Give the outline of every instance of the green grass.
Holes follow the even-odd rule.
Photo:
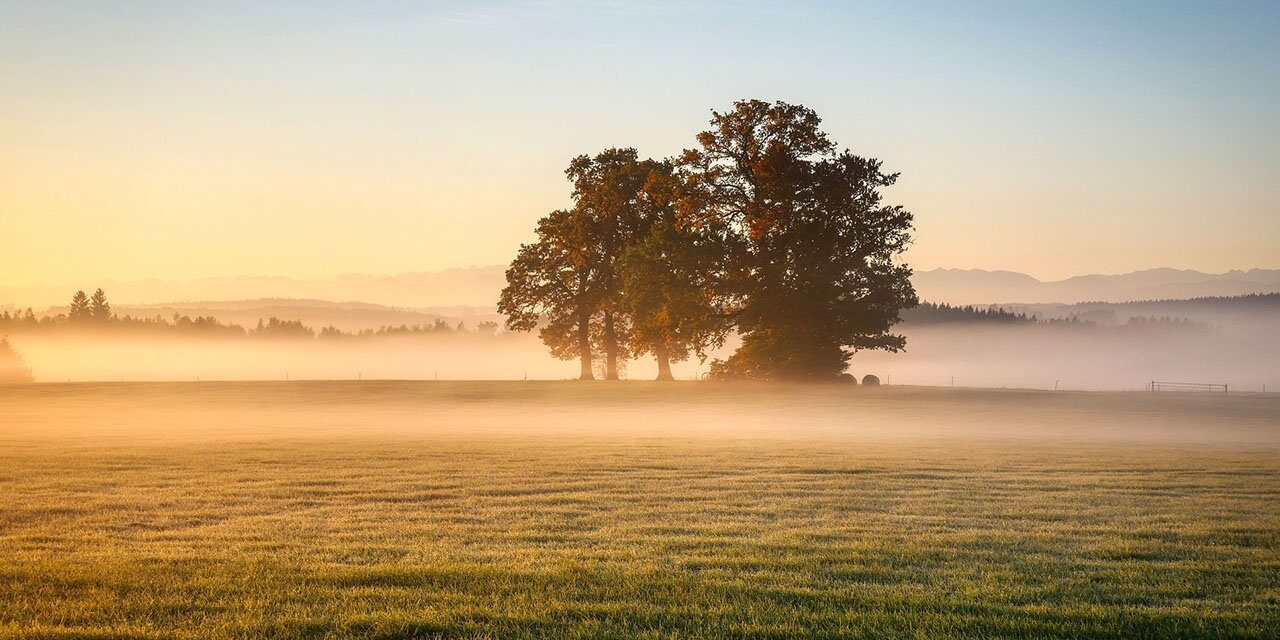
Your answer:
[[[793,637],[962,638],[1275,637],[1280,625],[1280,409],[1274,399],[1155,398],[1138,394],[1043,394],[909,389],[781,388],[375,383],[244,385],[58,385],[0,391],[0,638],[786,638]]]

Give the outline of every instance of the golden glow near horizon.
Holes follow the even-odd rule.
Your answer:
[[[615,145],[636,146],[643,155],[668,156],[689,145],[709,114],[742,96],[789,100],[816,108],[835,141],[904,174],[891,196],[917,214],[918,240],[907,256],[913,266],[1015,269],[1043,278],[1164,266],[1207,270],[1280,266],[1280,127],[1273,118],[1278,103],[1276,9],[1262,6],[1230,15],[1191,5],[1162,10],[987,7],[980,19],[962,21],[945,11],[870,4],[856,11],[824,3],[624,9],[614,4],[433,4],[426,8],[395,4],[359,9],[134,6],[125,9],[0,5],[0,285],[259,274],[315,278],[349,272],[394,273],[506,262],[540,215],[569,201],[562,170],[571,156]]]

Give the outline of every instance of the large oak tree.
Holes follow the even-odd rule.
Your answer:
[[[723,314],[718,313],[715,296],[717,279],[722,276],[726,254],[718,234],[711,233],[686,215],[684,192],[680,180],[670,170],[670,164],[663,164],[662,169],[651,172],[638,202],[641,218],[647,222],[649,231],[629,248],[622,258],[622,301],[631,319],[632,352],[653,354],[658,366],[657,380],[672,380],[671,363],[685,360],[694,354],[704,358],[708,349],[722,345],[729,327]]]
[[[905,208],[884,204],[880,190],[893,184],[898,175],[884,172],[879,161],[838,151],[819,127],[818,115],[803,106],[752,100],[737,102],[729,113],[713,113],[712,127],[698,135],[699,148],[687,150],[676,163],[638,159],[635,149],[614,149],[575,158],[565,172],[573,185],[574,207],[550,214],[538,223],[537,241],[523,246],[509,269],[499,308],[511,329],[539,331],[555,357],[580,358],[582,378],[591,378],[595,354],[604,354],[604,377],[616,380],[620,363],[633,354],[654,353],[662,380],[671,378],[670,363],[721,344],[728,328],[737,329],[743,344],[729,359],[712,363],[716,376],[770,379],[823,379],[838,376],[858,349],[902,349],[905,338],[889,332],[901,309],[916,304],[908,267],[897,260],[911,240],[912,216]]]
[[[549,214],[538,222],[537,241],[522,246],[506,273],[507,285],[500,296],[499,311],[507,316],[507,326],[518,331],[539,328],[540,336],[555,357],[580,359],[580,378],[592,379],[594,355],[603,354],[605,379],[618,379],[620,363],[630,356],[630,318],[621,300],[621,259],[628,248],[647,232],[649,226],[638,209],[639,195],[652,171],[671,171],[664,163],[639,159],[635,149],[608,149],[594,156],[582,155],[573,159],[565,172],[573,187],[574,207]]]
[[[640,194],[652,172],[671,171],[663,163],[651,160],[640,160],[635,148],[610,148],[593,156],[583,155],[573,158],[566,172],[574,188],[575,209],[589,221],[589,242],[593,243],[593,254],[598,260],[591,285],[595,289],[598,318],[594,334],[595,340],[604,356],[604,378],[615,381],[619,376],[619,363],[629,357],[630,318],[621,302],[621,259],[625,252],[645,234],[649,225],[639,209]]]
[[[600,261],[590,234],[590,220],[577,209],[554,211],[538,221],[535,242],[522,245],[506,272],[507,285],[501,293],[497,310],[507,317],[507,328],[528,332],[538,327],[540,337],[556,358],[580,360],[580,379],[592,379],[591,323],[598,306],[598,288],[594,285],[598,272]]]
[[[800,105],[749,100],[737,102],[729,113],[713,112],[710,129],[698,135],[699,147],[686,151],[678,165],[698,214],[710,228],[723,229],[726,250],[732,258],[725,278],[718,283],[729,314],[744,343],[729,359],[713,363],[713,376],[769,379],[829,379],[841,374],[855,351],[863,349],[899,350],[905,338],[889,333],[901,309],[917,303],[908,267],[897,259],[911,241],[912,215],[902,207],[883,204],[881,189],[894,183],[898,175],[883,172],[880,161],[838,151],[819,126],[817,113]]]

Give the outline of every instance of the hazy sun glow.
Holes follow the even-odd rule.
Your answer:
[[[891,3],[712,3],[692,8],[671,2],[634,8],[614,3],[376,3],[354,7],[261,8],[256,3],[107,5],[6,2],[0,13],[0,284],[250,274],[322,277],[348,272],[393,273],[506,262],[540,215],[569,200],[561,172],[570,157],[614,145],[635,145],[643,155],[667,156],[691,145],[709,112],[743,96],[790,100],[814,107],[835,140],[904,174],[891,196],[917,213],[919,235],[907,258],[917,267],[1011,268],[1047,278],[1165,266],[1211,270],[1280,266],[1280,155],[1278,50],[1279,10],[1274,6],[1151,8],[997,3],[964,9]]]

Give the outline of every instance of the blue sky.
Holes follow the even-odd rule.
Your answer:
[[[906,258],[914,265],[1013,269],[1046,278],[1164,266],[1212,270],[1280,266],[1280,13],[1280,3],[948,3],[548,2],[189,3],[0,3],[0,273],[11,284],[95,277],[122,278],[257,274],[315,277],[347,272],[388,273],[506,262],[543,212],[566,204],[569,192],[561,173],[570,156],[618,145],[635,146],[645,155],[666,157],[690,145],[710,113],[746,96],[799,102],[818,110],[833,140],[904,174],[889,196],[917,213],[918,239]]]

